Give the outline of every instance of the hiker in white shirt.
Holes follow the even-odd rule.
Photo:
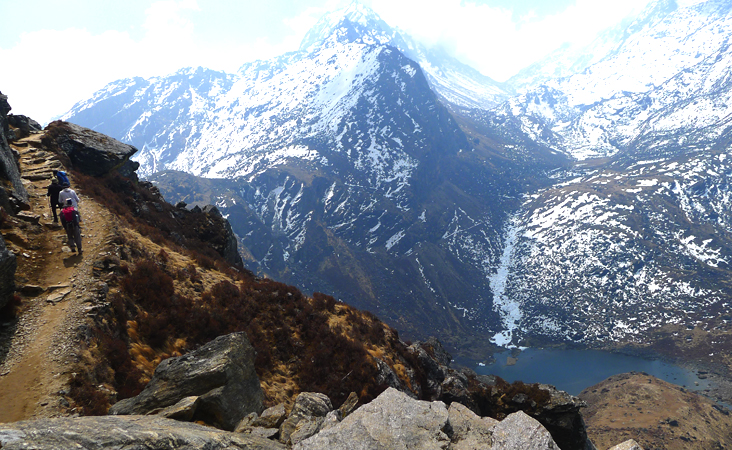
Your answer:
[[[58,203],[61,205],[66,205],[68,200],[70,199],[75,209],[78,209],[79,198],[74,190],[69,187],[65,187],[59,194]]]

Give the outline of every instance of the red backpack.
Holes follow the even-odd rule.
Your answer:
[[[68,223],[72,223],[74,222],[74,218],[75,210],[73,206],[70,206],[66,207],[61,211],[64,221]]]

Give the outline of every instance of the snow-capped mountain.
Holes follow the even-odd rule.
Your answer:
[[[324,291],[375,312],[413,334],[423,336],[425,330],[447,329],[445,339],[452,342],[471,333],[476,324],[499,323],[492,305],[490,282],[486,275],[498,261],[501,235],[493,229],[509,209],[517,207],[523,186],[540,184],[532,174],[549,169],[542,155],[550,150],[532,143],[530,150],[506,137],[499,149],[471,141],[439,99],[454,94],[437,95],[421,67],[398,49],[410,42],[356,3],[338,15],[324,18],[304,40],[301,50],[275,59],[246,64],[234,75],[200,69],[187,69],[165,78],[123,80],[112,84],[89,100],[78,104],[65,118],[123,138],[139,148],[140,173],[149,176],[161,170],[179,171],[154,177],[164,191],[172,179],[184,185],[200,186],[201,181],[179,173],[230,180],[217,184],[212,199],[231,220],[251,268],[307,289]],[[447,73],[460,65],[442,54],[453,66],[440,67],[431,59],[434,73]],[[193,204],[195,190],[186,190],[179,197]],[[467,96],[467,90],[446,78],[444,83]],[[412,49],[427,58],[434,54],[412,44]],[[488,152],[503,154],[501,161],[488,161]],[[477,72],[463,71],[465,79]]]
[[[515,323],[506,321],[506,328],[525,338],[564,341],[589,342],[595,345],[620,341],[644,341],[650,331],[669,324],[695,325],[716,318],[731,307],[730,277],[732,273],[732,192],[729,179],[732,174],[732,149],[661,159],[640,161],[619,169],[585,169],[575,178],[530,196],[515,219],[511,232],[516,236],[507,252],[511,255],[503,295],[508,299],[506,309],[520,312]]]
[[[271,60],[245,64],[235,75],[190,68],[164,78],[120,80],[75,106],[65,118],[137,145],[142,173],[152,178],[171,201],[214,202],[227,215],[239,237],[243,256],[251,268],[311,291],[323,291],[376,313],[411,335],[438,334],[448,345],[464,349],[492,343],[508,345],[553,341],[599,346],[618,341],[648,342],[651,331],[664,324],[694,325],[718,317],[732,295],[728,279],[732,254],[730,176],[731,51],[727,42],[732,6],[718,0],[679,5],[668,1],[656,2],[641,15],[605,34],[592,51],[555,67],[564,77],[547,80],[548,73],[524,74],[525,83],[542,83],[497,104],[508,92],[445,54],[423,47],[358,4],[323,18],[305,38],[299,51]],[[569,76],[566,67],[582,70]]]
[[[611,35],[616,37],[608,42],[618,41],[614,48],[598,61],[589,65],[582,71],[565,77],[552,80],[546,84],[566,94],[571,105],[590,105],[623,93],[644,93],[665,82],[679,72],[719,52],[732,33],[732,4],[724,0],[708,0],[679,7],[675,0],[660,0],[650,5],[642,15],[626,27],[622,34],[617,31]]]
[[[605,34],[591,48],[602,48],[603,43],[614,48],[597,61],[576,74],[551,80],[507,101],[492,112],[500,117],[522,118],[525,132],[534,134],[537,140],[560,149],[578,160],[612,156],[640,145],[647,136],[656,143],[650,145],[667,147],[668,142],[655,139],[659,133],[674,135],[684,143],[687,138],[678,133],[693,133],[692,141],[704,141],[713,146],[712,134],[722,132],[726,108],[724,102],[727,90],[726,81],[729,47],[728,39],[732,32],[732,4],[719,0],[697,1],[680,8],[675,1],[665,0],[652,3],[643,14],[630,23]],[[590,54],[589,59],[598,59],[596,54]],[[548,136],[552,139],[548,141],[541,136]],[[718,127],[713,133],[710,127]]]
[[[395,47],[419,64],[435,92],[449,103],[458,107],[488,109],[507,99],[511,89],[506,85],[495,81],[459,61],[439,48],[428,48],[397,28],[392,28],[370,9],[355,1],[347,8],[326,15],[310,30],[301,43],[300,51],[310,51],[329,43],[362,42],[360,43],[387,45]]]

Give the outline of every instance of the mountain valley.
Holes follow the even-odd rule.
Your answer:
[[[307,292],[327,292],[349,304],[369,310],[410,337],[438,336],[449,348],[480,361],[497,347],[561,345],[646,352],[709,366],[726,375],[732,366],[730,259],[731,255],[730,186],[730,48],[726,38],[732,23],[732,8],[722,0],[710,0],[684,5],[665,0],[654,2],[640,15],[610,30],[586,49],[567,48],[505,83],[496,83],[440,51],[423,47],[358,3],[323,18],[305,38],[299,50],[268,61],[247,62],[234,75],[201,68],[183,70],[166,77],[119,80],[78,104],[62,118],[102,132],[138,147],[139,174],[154,182],[169,201],[216,205],[232,224],[246,266],[254,272],[296,285]]]

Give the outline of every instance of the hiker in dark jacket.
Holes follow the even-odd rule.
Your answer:
[[[53,222],[58,223],[57,208],[60,210],[63,206],[58,201],[60,192],[64,188],[58,184],[56,178],[53,178],[50,185],[47,188],[47,194],[46,194],[49,198],[50,205],[53,215]]]
[[[78,254],[82,255],[82,243],[80,229],[80,217],[78,212],[75,208],[71,199],[68,199],[66,204],[61,213],[61,221],[67,233],[68,245],[72,252],[75,252],[78,247]]]

